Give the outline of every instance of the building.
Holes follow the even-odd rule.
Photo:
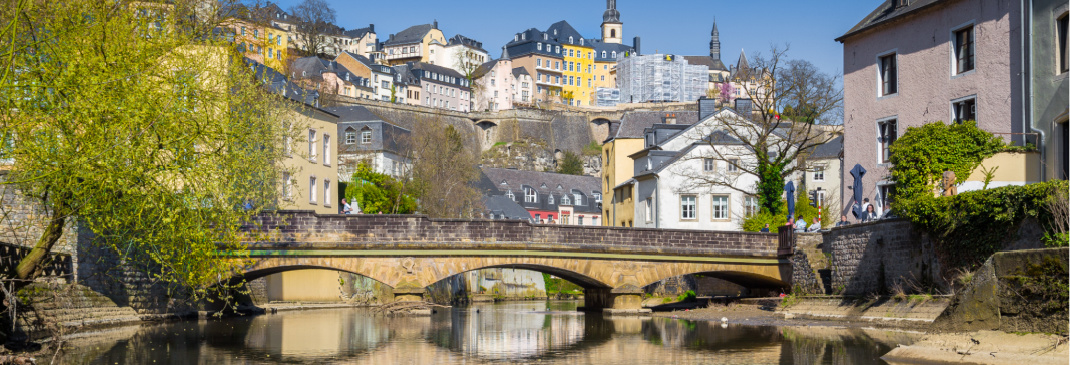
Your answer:
[[[485,178],[481,177],[479,187],[486,196],[504,196],[520,205],[531,214],[532,219],[537,223],[549,223],[579,225],[601,225],[601,211],[602,197],[596,177],[487,167],[481,167],[481,171]]]
[[[388,66],[375,63],[370,58],[357,54],[346,51],[342,51],[333,61],[352,71],[357,75],[368,79],[373,95],[372,99],[391,102],[397,92],[394,88],[395,70]]]
[[[251,8],[241,5],[234,5],[222,10],[226,20],[222,21],[223,28],[229,28],[227,39],[237,44],[239,50],[246,57],[280,72],[285,72],[289,55],[288,49],[290,46],[289,37],[286,30],[275,25],[271,20],[274,14],[270,8]]]
[[[719,32],[715,20],[711,30],[711,39],[709,45],[709,55],[691,56],[684,56],[689,64],[706,66],[708,70],[708,83],[707,90],[714,90],[715,92],[707,94],[709,97],[720,98],[719,92],[720,84],[729,82],[728,74],[729,70],[722,61],[721,56],[721,50],[719,36]]]
[[[421,92],[420,79],[412,72],[411,65],[400,65],[392,67],[395,75],[394,82],[394,88],[395,102],[400,104],[415,105],[421,105]]]
[[[442,66],[419,62],[408,64],[408,71],[420,80],[419,84],[423,98],[421,105],[431,107],[464,112],[470,111],[471,101],[470,82],[462,75],[456,71]]]
[[[533,97],[535,93],[534,88],[534,80],[523,67],[514,67],[512,71],[515,82],[515,89],[513,90],[513,104],[522,104],[528,106],[533,105]]]
[[[757,185],[758,177],[742,171],[740,166],[754,166],[757,157],[748,146],[719,128],[724,119],[732,118],[738,123],[745,123],[745,118],[733,109],[725,108],[702,118],[690,126],[674,124],[658,124],[644,130],[644,149],[629,156],[633,161],[634,177],[614,190],[632,190],[634,226],[652,228],[717,230],[740,230],[742,219],[758,212],[758,197],[740,191],[746,191]],[[732,187],[712,184],[711,181],[730,182]]]
[[[565,21],[560,21],[553,24],[547,29],[546,34],[562,47],[561,51],[561,83],[562,101],[566,104],[574,106],[587,106],[594,105],[594,89],[593,85],[594,75],[593,65],[594,59],[594,46],[592,42],[581,35],[569,24]]]
[[[447,44],[433,43],[429,46],[431,57],[428,63],[443,66],[454,70],[463,75],[473,72],[481,65],[485,63],[490,59],[487,51],[482,48],[482,43],[459,34],[452,37],[448,40]]]
[[[514,66],[524,68],[526,72],[534,78],[535,88],[534,102],[547,102],[560,101],[562,89],[562,47],[546,33],[533,28],[514,35],[514,39],[506,44],[506,51],[509,55]]]
[[[396,34],[391,34],[387,40],[382,43],[383,61],[390,66],[394,66],[411,62],[430,63],[435,55],[430,53],[432,44],[446,45],[447,41],[442,31],[438,29],[438,24],[436,20],[431,24],[427,24],[412,26]]]
[[[473,74],[473,86],[472,110],[485,111],[511,110],[518,81],[513,72],[512,62],[504,46],[502,57],[497,60],[487,62],[477,68]]]
[[[996,155],[1000,161],[988,164],[1000,166],[996,185],[1021,184],[1066,176],[1067,63],[1066,30],[1067,6],[1065,2],[1021,0],[982,1],[978,0],[888,0],[837,39],[844,46],[844,169],[859,165],[868,171],[863,180],[863,196],[886,208],[895,197],[895,184],[890,175],[890,145],[908,128],[938,121],[955,123],[976,119],[977,126],[1017,145],[1034,144],[1041,154]],[[851,206],[853,192],[841,188],[841,198],[845,207]],[[958,191],[974,189],[982,185],[966,182]]]
[[[624,114],[619,122],[611,122],[608,137],[602,144],[602,191],[604,196],[610,197],[609,204],[603,204],[604,225],[629,227],[634,225],[634,188],[634,162],[629,156],[644,149],[644,130],[658,124],[686,126],[698,122],[698,113],[693,111],[658,112],[646,111],[631,111]]]
[[[329,112],[338,116],[336,135],[340,136],[337,147],[338,180],[348,183],[358,164],[366,163],[376,172],[399,178],[407,176],[411,166],[410,150],[411,142],[411,131],[407,129],[391,124],[362,106],[345,106],[324,109]]]
[[[303,88],[317,90],[325,102],[336,102],[340,99],[350,98],[369,99],[375,98],[368,70],[358,68],[358,72],[363,70],[362,75],[353,72],[338,62],[326,60],[312,56],[295,59],[290,66],[290,75],[292,80]]]
[[[495,219],[523,220],[531,222],[533,219],[530,213],[515,201],[505,196],[485,196],[482,200],[484,208],[482,213],[484,218]]]
[[[798,180],[802,182],[797,189],[805,189],[812,202],[817,206],[828,207],[831,214],[843,211],[840,198],[841,181],[843,168],[842,164],[843,146],[843,135],[834,138],[827,143],[818,146],[805,158],[807,169]],[[831,219],[838,222],[839,216],[824,217],[825,220]]]
[[[369,24],[368,27],[342,31],[341,34],[347,38],[347,44],[342,49],[342,51],[372,59],[377,50],[378,44],[378,40],[374,24]]]
[[[651,55],[630,55],[619,58],[617,69],[617,87],[620,91],[620,102],[625,103],[658,102],[693,102],[706,95],[708,81],[708,71],[706,66],[690,65],[683,56],[656,54]]]

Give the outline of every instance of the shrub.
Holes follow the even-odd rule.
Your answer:
[[[683,301],[695,299],[697,296],[695,292],[691,290],[689,290],[684,293],[679,295],[676,299],[676,300],[681,302]]]

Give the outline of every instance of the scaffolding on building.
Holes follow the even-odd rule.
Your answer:
[[[703,65],[689,65],[683,56],[657,54],[652,55],[622,55],[618,60],[616,74],[619,98],[616,102],[623,103],[658,102],[693,102],[706,95],[706,91],[708,84],[708,67]],[[599,92],[598,105],[615,103],[611,100],[603,100]]]

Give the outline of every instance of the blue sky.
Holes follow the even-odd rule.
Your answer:
[[[771,44],[790,44],[789,57],[809,60],[826,72],[842,76],[842,46],[833,39],[844,33],[880,4],[884,0],[849,0],[837,1],[821,0],[681,1],[617,0],[617,8],[621,13],[625,43],[630,45],[632,37],[641,36],[641,53],[648,54],[655,52],[685,55],[707,55],[711,23],[716,16],[720,35],[723,62],[734,65],[742,48],[750,57],[758,53],[767,53]],[[437,19],[441,30],[449,37],[459,34],[481,41],[494,58],[499,58],[501,47],[511,39],[513,34],[532,27],[544,30],[555,21],[566,20],[586,37],[600,38],[601,17],[606,5],[604,0],[565,1],[555,0],[529,1],[475,0],[451,1],[409,0],[404,2],[327,0],[336,11],[338,25],[350,29],[364,27],[373,22],[381,40],[410,26],[430,23]],[[285,10],[302,0],[276,0]]]

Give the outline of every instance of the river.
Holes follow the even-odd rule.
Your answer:
[[[576,312],[576,301],[481,304],[441,311],[430,317],[377,318],[366,308],[327,309],[287,312],[270,315],[123,327],[72,338],[66,343],[57,363],[70,364],[475,364],[500,363],[629,364],[884,364],[879,358],[898,343],[911,343],[915,335],[889,331],[816,327],[786,327],[756,326],[648,317],[604,317],[600,314]]]

